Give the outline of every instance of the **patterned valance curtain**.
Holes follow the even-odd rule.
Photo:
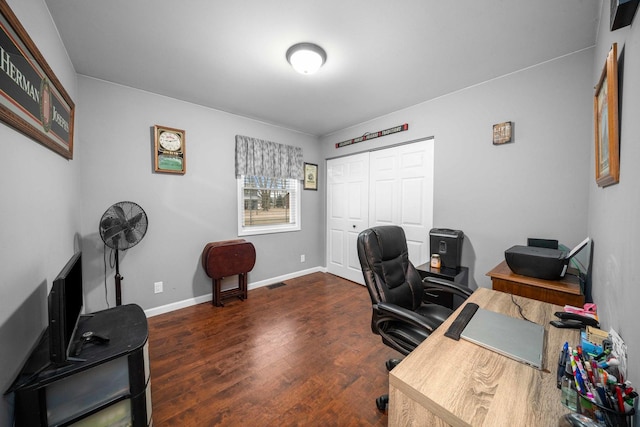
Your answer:
[[[303,180],[303,161],[302,148],[285,145],[240,135],[236,135],[236,156],[235,161],[236,177],[243,175]]]

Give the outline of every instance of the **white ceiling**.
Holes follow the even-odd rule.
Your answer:
[[[543,62],[595,45],[601,0],[289,0],[46,0],[77,73],[214,108],[319,136]],[[295,73],[285,59],[285,51],[297,42],[315,42],[326,50],[328,57],[325,65],[316,75],[306,76]]]

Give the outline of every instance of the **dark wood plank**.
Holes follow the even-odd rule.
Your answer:
[[[387,416],[377,411],[374,399],[388,390],[388,375],[384,363],[389,358],[401,356],[385,345],[370,330],[371,302],[365,287],[325,273],[315,273],[286,281],[286,285],[272,289],[264,287],[249,291],[248,300],[229,300],[224,307],[213,307],[209,302],[149,318],[149,339],[154,426],[237,426],[244,425],[267,426],[311,425],[334,426],[387,426]]]
[[[562,306],[565,305],[582,306],[585,298],[581,290],[579,280],[576,276],[567,274],[562,278],[558,280],[547,280],[520,275],[512,272],[504,260],[485,275],[492,277],[492,288],[495,290],[525,297]]]

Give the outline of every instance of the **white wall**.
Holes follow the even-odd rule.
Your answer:
[[[434,226],[464,230],[465,236],[461,263],[470,268],[471,283],[490,288],[490,279],[484,275],[504,259],[504,250],[516,244],[526,244],[526,237],[554,238],[569,246],[575,245],[587,235],[586,217],[589,156],[592,150],[591,140],[592,86],[590,72],[594,50],[589,49],[438,98],[322,138],[322,156],[328,158],[428,136],[435,136],[435,171]],[[404,123],[410,124],[408,131],[336,149],[334,144],[363,134],[392,127]],[[514,123],[515,141],[498,147],[492,144],[492,125],[510,120]]]
[[[211,282],[200,265],[201,252],[207,242],[237,238],[237,202],[235,174],[235,135],[240,134],[303,148],[304,162],[319,163],[319,148],[315,137],[154,94],[80,76],[79,81],[80,98],[78,116],[82,124],[78,137],[82,160],[82,233],[85,262],[85,290],[90,312],[105,308],[103,245],[98,232],[98,223],[105,210],[113,203],[124,200],[135,201],[146,211],[149,221],[148,233],[138,245],[121,254],[120,271],[123,276],[123,303],[137,303],[146,310],[194,298],[211,293]],[[255,245],[257,254],[255,267],[249,274],[249,284],[312,268],[320,268],[324,263],[322,245],[318,243],[322,235],[322,191],[302,191],[302,231],[244,237]],[[186,130],[186,175],[153,173],[152,127],[157,124]],[[107,267],[107,287],[110,305],[114,304],[113,270]],[[164,292],[155,295],[153,283],[163,280]],[[306,255],[306,263],[300,263],[300,254]],[[235,276],[229,285],[237,283]]]
[[[0,270],[3,274],[0,286],[0,388],[3,393],[10,385],[47,322],[47,294],[53,279],[79,246],[80,211],[78,207],[79,183],[79,156],[69,161],[35,141],[0,123],[0,150],[4,154],[0,172],[1,193],[0,202]],[[69,60],[43,0],[9,0],[8,3],[73,100],[77,102],[76,74]],[[13,411],[11,395],[0,400],[0,425],[10,425]]]
[[[593,283],[594,300],[598,303],[602,324],[605,329],[614,328],[624,339],[628,347],[629,378],[637,386],[640,382],[640,333],[638,329],[638,306],[640,299],[640,190],[640,122],[638,118],[640,114],[640,22],[637,14],[631,26],[611,32],[609,28],[609,6],[605,1],[602,8],[596,49],[592,66],[591,83],[594,88],[598,81],[611,45],[616,41],[619,56],[624,53],[624,64],[619,63],[619,73],[623,78],[620,84],[621,107],[620,112],[620,183],[603,189],[596,186],[595,179],[595,153],[593,149],[590,157],[588,226],[589,232],[594,241]],[[592,147],[594,138],[592,131],[590,138]]]

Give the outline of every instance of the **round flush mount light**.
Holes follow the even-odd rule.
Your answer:
[[[327,57],[326,52],[318,45],[311,43],[299,43],[292,46],[287,50],[286,55],[287,60],[296,71],[302,74],[312,74],[318,71],[325,62]]]

